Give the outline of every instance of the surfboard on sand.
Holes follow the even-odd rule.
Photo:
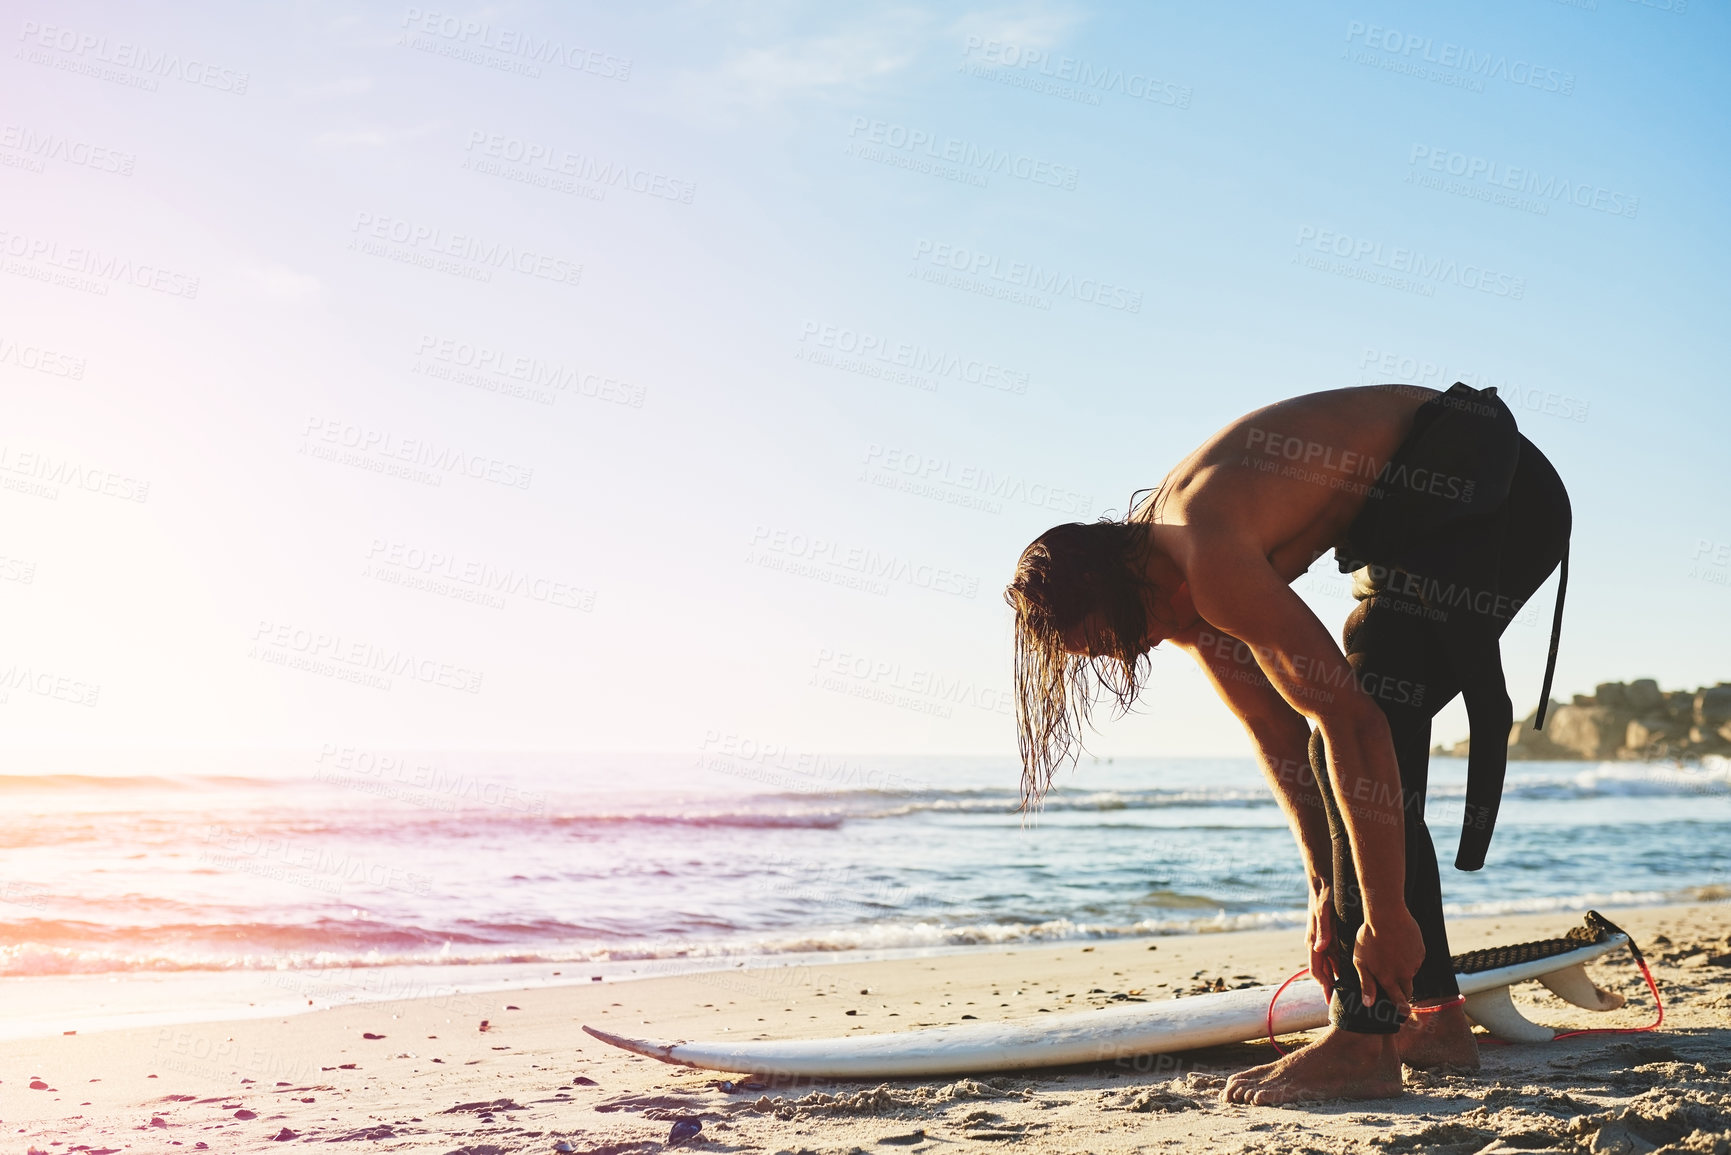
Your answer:
[[[586,1033],[613,1046],[675,1065],[769,1076],[871,1078],[966,1074],[1103,1061],[1240,1042],[1265,1037],[1273,985],[995,1023],[973,1023],[882,1034],[819,1039],[662,1042],[628,1038],[585,1025]],[[1559,938],[1471,952],[1453,958],[1468,1017],[1499,1039],[1515,1042],[1549,1041],[1554,1031],[1527,1020],[1513,1005],[1508,990],[1513,983],[1536,979],[1569,1003],[1601,1012],[1622,1006],[1623,996],[1597,988],[1584,971],[1584,964],[1629,943],[1628,936],[1593,911],[1582,926]],[[1328,1006],[1319,985],[1307,977],[1287,987],[1273,1014],[1276,1035],[1318,1028],[1328,1023]]]

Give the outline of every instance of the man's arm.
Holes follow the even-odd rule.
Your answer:
[[[1244,725],[1258,753],[1261,767],[1299,845],[1305,868],[1309,904],[1307,938],[1313,976],[1331,996],[1335,979],[1330,953],[1334,937],[1332,881],[1332,839],[1323,804],[1322,792],[1309,764],[1309,724],[1275,691],[1246,644],[1202,621],[1175,634],[1168,640],[1195,658],[1221,698]]]
[[[1310,876],[1327,879],[1331,872],[1332,844],[1320,789],[1308,762],[1309,727],[1303,716],[1289,705],[1272,686],[1246,644],[1202,621],[1172,636],[1169,640],[1196,660],[1222,700],[1241,721],[1258,752],[1263,771],[1294,834]]]
[[[1423,959],[1422,938],[1404,903],[1404,803],[1390,732],[1380,708],[1358,687],[1350,666],[1324,626],[1255,547],[1229,539],[1198,540],[1183,565],[1196,609],[1205,620],[1245,642],[1277,693],[1294,711],[1315,723],[1323,733],[1335,797],[1348,832],[1356,873],[1361,885],[1365,924],[1355,954],[1368,1000],[1380,989],[1405,1007],[1410,1002],[1412,977]]]

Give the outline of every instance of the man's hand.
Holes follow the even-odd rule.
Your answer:
[[[1413,977],[1426,956],[1421,930],[1403,904],[1391,912],[1383,912],[1382,917],[1373,919],[1369,911],[1357,937],[1353,958],[1362,985],[1364,1005],[1370,1006],[1381,992],[1392,1000],[1403,1020],[1410,1015]]]
[[[1335,938],[1335,925],[1331,882],[1325,878],[1313,876],[1311,880],[1307,943],[1310,955],[1310,973],[1322,988],[1325,998],[1332,998],[1335,979],[1334,967],[1331,954]]]

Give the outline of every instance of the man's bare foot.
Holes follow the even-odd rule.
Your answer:
[[[1402,1094],[1400,1058],[1393,1035],[1356,1034],[1333,1028],[1321,1039],[1274,1062],[1232,1075],[1222,1092],[1222,1101],[1260,1105],[1340,1098],[1363,1099],[1390,1098]]]
[[[1480,1058],[1477,1044],[1462,1007],[1457,1005],[1439,1011],[1412,1015],[1396,1036],[1399,1053],[1403,1062],[1416,1068],[1447,1068],[1465,1071],[1477,1071],[1480,1067]]]

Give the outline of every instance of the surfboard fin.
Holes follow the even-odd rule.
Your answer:
[[[1577,965],[1541,976],[1539,980],[1557,996],[1576,1006],[1595,1011],[1608,1011],[1622,1007],[1627,1000],[1622,994],[1598,988],[1586,974],[1584,964]]]
[[[1486,1028],[1494,1037],[1507,1042],[1531,1043],[1552,1041],[1555,1031],[1526,1019],[1513,1004],[1508,986],[1502,986],[1466,996],[1464,1003],[1464,1012],[1471,1021]]]

